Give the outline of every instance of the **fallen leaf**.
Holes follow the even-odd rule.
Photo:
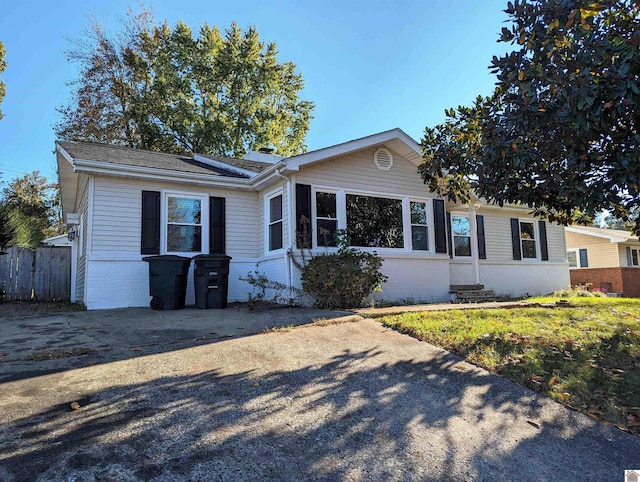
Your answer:
[[[530,420],[527,420],[527,423],[534,427],[538,429],[540,428],[540,425],[537,423]]]
[[[558,383],[560,380],[557,376],[553,375],[549,380],[548,385],[551,386],[552,386]]]
[[[130,351],[139,352],[143,351],[141,347],[133,347],[135,348],[131,348]]]
[[[609,371],[614,374],[621,374],[625,373],[625,371],[621,369],[615,368],[614,368]]]
[[[468,370],[468,367],[464,365],[461,363],[454,365],[454,368],[458,369],[463,371]]]
[[[534,381],[540,382],[544,381],[544,377],[538,375],[534,375],[530,378]]]
[[[80,408],[80,404],[77,402],[73,402],[70,404],[70,408],[73,410],[79,410]]]
[[[257,382],[254,382],[252,385],[252,387],[256,387],[256,388],[260,386],[261,385]]]
[[[89,361],[88,363],[87,361],[87,365],[96,365],[100,363],[96,361]]]
[[[640,426],[640,416],[636,414],[631,414],[627,416],[627,422],[628,426],[632,427],[636,427]]]
[[[367,418],[363,418],[363,421],[367,422],[371,422],[375,420],[375,417],[365,417]]]

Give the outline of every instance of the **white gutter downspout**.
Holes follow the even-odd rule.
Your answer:
[[[285,269],[287,278],[287,283],[290,292],[290,296],[292,295],[291,291],[292,285],[292,272],[290,254],[293,249],[293,244],[292,235],[293,231],[292,226],[295,215],[294,212],[294,205],[295,201],[292,195],[292,182],[290,177],[284,175],[280,172],[280,168],[278,168],[274,171],[276,176],[286,181],[287,189],[288,213],[288,244],[284,252]]]

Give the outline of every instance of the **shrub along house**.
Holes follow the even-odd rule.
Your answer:
[[[570,265],[570,276],[572,285],[586,285],[612,293],[619,293],[626,297],[640,297],[640,239],[626,231],[579,226],[571,226],[566,228],[567,257]]]
[[[238,278],[257,271],[288,286],[300,287],[300,274],[290,256],[299,254],[302,246],[320,254],[334,249],[333,234],[336,229],[347,229],[353,246],[376,252],[384,258],[382,270],[388,279],[376,297],[391,300],[412,299],[425,302],[448,301],[450,285],[483,285],[499,294],[513,295],[546,293],[569,285],[563,227],[533,218],[526,209],[515,207],[500,208],[477,201],[468,205],[454,205],[427,191],[416,170],[422,159],[420,145],[399,128],[288,158],[250,151],[244,160],[201,155],[175,155],[83,142],[56,142],[56,148],[64,216],[73,237],[73,296],[91,309],[148,305],[148,265],[141,260],[147,255],[172,254],[191,256],[202,253],[225,253],[232,257],[229,279],[229,301],[245,301],[252,287]],[[193,280],[189,277],[187,304],[193,303]]]

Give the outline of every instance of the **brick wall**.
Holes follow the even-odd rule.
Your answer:
[[[626,267],[622,268],[596,268],[570,269],[571,286],[582,285],[590,283],[593,288],[607,288],[611,287],[610,292],[621,293],[626,297],[640,297],[640,268],[630,268]]]
[[[624,297],[640,297],[640,268],[624,267],[619,269],[623,270],[622,271],[622,276],[624,287]]]
[[[600,288],[604,285],[611,285],[611,292],[618,293],[624,293],[624,286],[621,268],[586,268],[582,269],[571,269],[570,272],[571,286],[582,285],[589,283],[592,285],[592,288]]]

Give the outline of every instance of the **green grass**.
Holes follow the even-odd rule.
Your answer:
[[[571,407],[635,433],[640,433],[640,299],[590,298],[571,297],[571,307],[545,308],[483,309],[409,313],[380,319],[383,324],[461,355],[466,360],[535,390]],[[527,300],[542,303],[554,303],[559,299],[550,297]]]

